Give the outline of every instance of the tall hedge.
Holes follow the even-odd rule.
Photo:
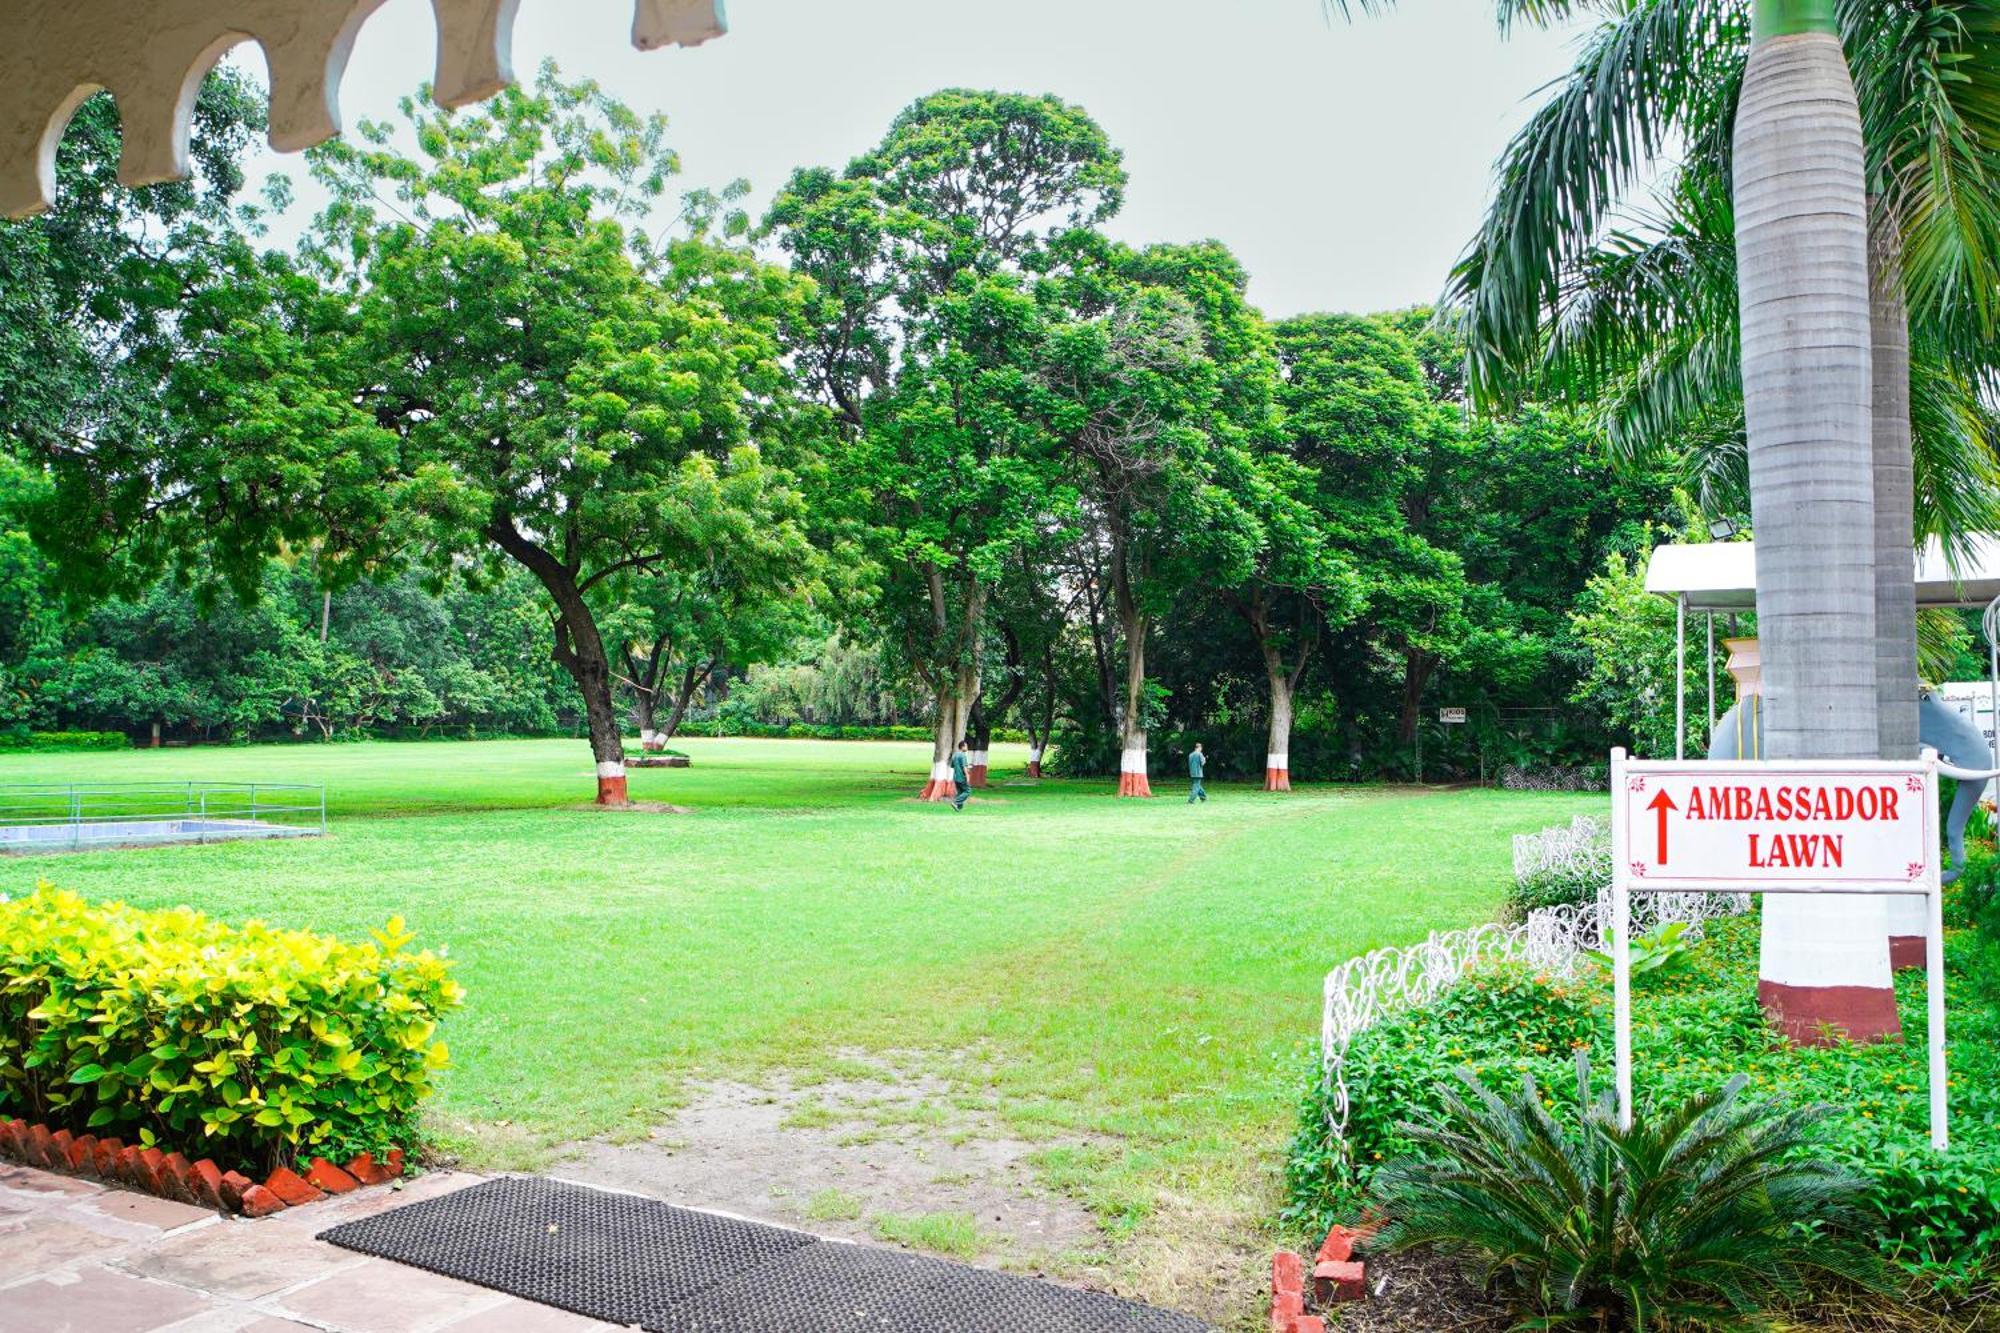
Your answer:
[[[184,907],[144,911],[118,903],[99,905],[44,883],[23,899],[0,902],[0,1113],[207,1156],[226,1166],[260,1170],[318,1154],[341,1161],[355,1152],[413,1145],[417,1109],[449,1059],[438,1021],[462,1001],[463,992],[438,954],[410,950],[411,937],[398,917],[361,944],[251,921],[234,928]]]

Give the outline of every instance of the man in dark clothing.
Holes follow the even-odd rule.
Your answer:
[[[1192,804],[1199,800],[1205,802],[1207,798],[1203,782],[1205,763],[1205,757],[1202,743],[1197,742],[1189,755],[1188,762],[1191,784],[1188,803]]]
[[[966,741],[960,740],[951,760],[951,768],[955,790],[953,805],[955,811],[962,809],[968,798],[971,787],[967,770],[968,758],[968,747]]]

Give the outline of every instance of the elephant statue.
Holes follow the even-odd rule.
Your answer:
[[[1994,767],[1992,751],[1977,726],[1926,691],[1919,698],[1920,745],[1936,750],[1943,759],[1959,767],[1984,771]],[[1707,756],[1709,760],[1762,759],[1761,696],[1750,695],[1731,707],[1716,724]],[[1950,870],[1940,876],[1942,883],[1952,883],[1961,873],[1965,862],[1964,829],[1985,791],[1985,782],[1960,782],[1944,825],[1951,856]]]

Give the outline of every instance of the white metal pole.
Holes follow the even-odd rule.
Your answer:
[[[1676,736],[1675,759],[1680,760],[1685,759],[1685,635],[1686,599],[1683,593],[1676,600]]]
[[[1626,753],[1620,748],[1613,749],[1610,769],[1611,793],[1614,806],[1612,822],[1612,951],[1614,963],[1614,1051],[1616,1095],[1620,1128],[1629,1130],[1632,1122],[1631,980],[1630,971],[1630,902],[1626,871],[1629,835],[1627,811],[1629,804],[1623,771]]]
[[[1715,688],[1715,671],[1714,612],[1709,610],[1706,614],[1706,636],[1705,675],[1707,694],[1707,715],[1708,737],[1712,740],[1716,725]]]
[[[1930,1117],[1931,1144],[1937,1152],[1946,1152],[1949,1145],[1948,1116],[1948,1067],[1946,1033],[1941,866],[1941,857],[1934,846],[1926,860],[1930,868],[1927,875],[1926,981],[1928,1020]],[[1938,758],[1935,751],[1927,749],[1924,757],[1927,810],[1934,811],[1938,808]]]

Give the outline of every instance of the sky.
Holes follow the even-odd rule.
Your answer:
[[[757,212],[797,165],[841,166],[877,141],[896,112],[925,92],[952,86],[1053,93],[1090,111],[1125,155],[1130,181],[1125,208],[1107,230],[1132,244],[1217,238],[1230,246],[1252,274],[1251,299],[1274,318],[1312,310],[1380,311],[1433,300],[1484,210],[1497,154],[1535,106],[1538,90],[1568,66],[1574,35],[1522,31],[1501,39],[1488,0],[1404,0],[1393,14],[1349,22],[1326,15],[1319,0],[1067,0],[730,0],[728,35],[691,50],[634,51],[626,0],[521,0],[512,43],[515,73],[527,79],[545,57],[569,75],[588,75],[639,111],[667,113],[688,189],[748,178]],[[343,121],[393,118],[397,100],[431,75],[436,43],[427,0],[390,0],[363,27],[341,87]],[[251,164],[253,175],[280,169],[292,178],[299,198],[273,238],[288,241],[323,199],[298,158],[265,153]],[[230,58],[262,75],[261,55],[247,47]]]

